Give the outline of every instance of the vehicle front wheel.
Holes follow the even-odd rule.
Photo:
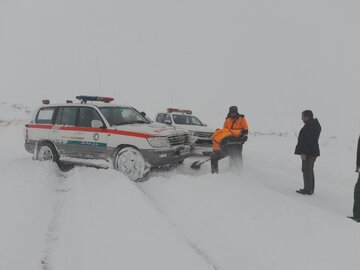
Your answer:
[[[136,149],[132,147],[126,147],[119,150],[116,154],[114,160],[114,168],[119,171],[125,174],[130,180],[135,181],[140,181],[144,179],[147,175],[149,171],[149,167],[141,153]]]

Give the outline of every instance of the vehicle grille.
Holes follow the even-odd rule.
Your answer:
[[[178,134],[169,136],[168,139],[171,146],[182,145],[186,144],[186,145],[190,144],[190,139],[189,134],[184,133],[182,134]]]
[[[207,132],[194,132],[194,134],[193,132],[194,136],[203,138],[207,138],[211,139],[212,135],[213,135],[213,133]]]

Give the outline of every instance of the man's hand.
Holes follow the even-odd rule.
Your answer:
[[[304,154],[301,154],[301,158],[304,162],[307,158],[308,157]]]
[[[247,135],[241,135],[240,140],[242,143],[243,144],[247,141],[248,137]]]

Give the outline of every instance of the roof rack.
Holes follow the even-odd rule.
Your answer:
[[[88,96],[83,95],[79,96],[76,96],[76,99],[80,100],[82,104],[83,103],[87,103],[87,101],[98,101],[102,102],[109,103],[114,100],[112,97],[106,97],[92,96]]]

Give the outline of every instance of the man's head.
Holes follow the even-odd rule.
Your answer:
[[[302,112],[302,119],[304,123],[308,123],[309,121],[313,119],[313,112],[310,110],[306,110]]]
[[[236,117],[239,115],[238,111],[238,107],[236,106],[231,106],[229,109],[229,115],[231,118],[235,118]]]

